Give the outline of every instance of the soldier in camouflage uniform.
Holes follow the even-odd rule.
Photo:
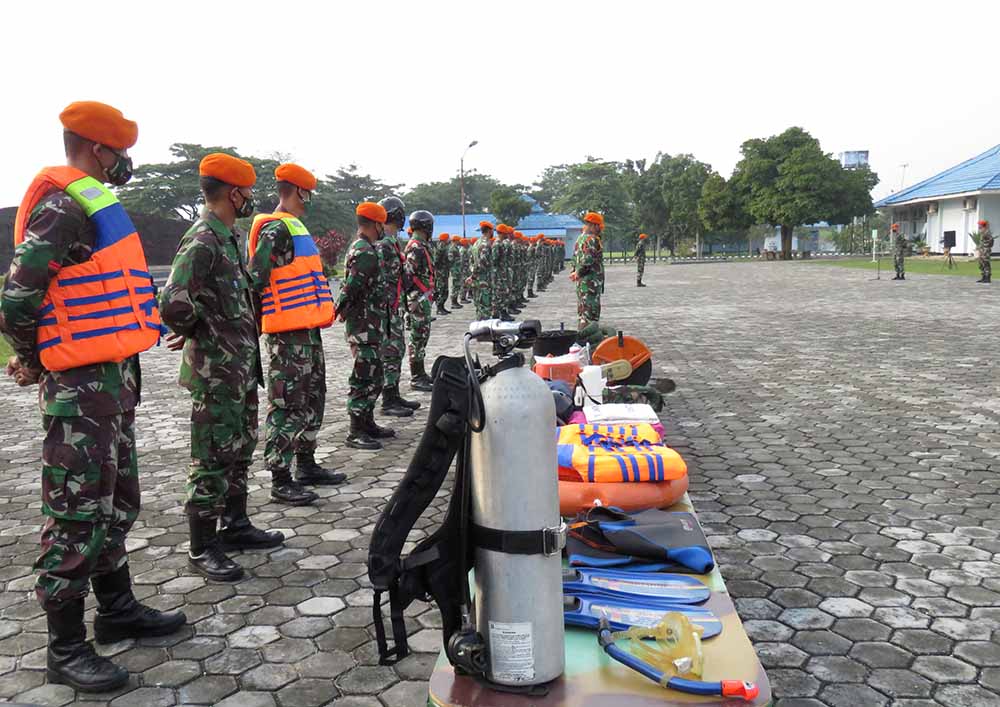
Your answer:
[[[539,234],[538,238],[537,251],[538,255],[535,293],[542,292],[547,289],[550,255],[550,246],[548,241],[543,234]]]
[[[584,329],[588,324],[599,322],[601,313],[601,296],[603,292],[604,279],[603,248],[601,238],[604,226],[603,216],[594,212],[589,212],[584,218],[584,231],[576,243],[570,279],[576,283],[578,309],[579,329]]]
[[[891,232],[893,240],[894,262],[895,276],[892,280],[905,280],[905,257],[907,242],[905,235],[901,232],[898,223],[894,223],[891,227]]]
[[[493,301],[492,264],[491,243],[493,231],[493,225],[487,221],[483,221],[478,225],[481,235],[472,247],[470,254],[470,274],[466,281],[472,292],[477,321],[488,319],[494,316]]]
[[[345,323],[345,336],[354,358],[354,365],[350,376],[347,405],[350,421],[350,429],[346,442],[348,446],[359,449],[377,450],[382,448],[381,439],[395,437],[395,431],[376,425],[374,418],[374,407],[382,388],[383,372],[380,350],[385,322],[385,297],[380,286],[383,282],[380,273],[379,260],[373,244],[381,238],[387,217],[385,208],[373,202],[362,202],[356,209],[358,229],[356,239],[349,248],[345,263],[345,273],[336,304],[337,317]]]
[[[404,324],[400,309],[404,298],[403,275],[403,257],[398,237],[406,218],[405,206],[399,198],[393,196],[382,199],[379,203],[386,210],[387,216],[383,236],[374,244],[379,259],[381,280],[380,289],[385,299],[385,314],[384,333],[380,351],[383,365],[382,412],[387,415],[397,417],[409,417],[413,415],[413,411],[420,408],[420,403],[402,398],[399,392],[401,365],[406,349]]]
[[[509,239],[513,232],[511,227],[501,223],[496,226],[497,238],[493,245],[492,252],[493,257],[492,264],[494,290],[493,294],[494,306],[494,317],[508,321],[512,320],[511,314],[519,313],[512,310],[510,306],[512,287],[510,280],[510,264],[511,252]]]
[[[318,495],[303,485],[336,485],[347,479],[345,474],[324,469],[315,460],[316,439],[324,417],[326,393],[325,360],[320,327],[265,334],[269,358],[268,379],[268,409],[265,427],[265,463],[272,476],[271,498],[277,502],[295,506],[306,505],[318,499]],[[279,200],[276,217],[259,228],[255,250],[248,263],[253,288],[259,296],[269,287],[273,269],[292,265],[296,255],[292,234],[282,217],[292,216],[298,219],[303,217],[317,183],[316,177],[299,165],[281,164],[275,171]],[[293,454],[296,462],[296,477],[292,479],[291,468]]]
[[[991,283],[991,258],[994,242],[994,238],[989,227],[988,221],[981,219],[978,223],[979,238],[978,251],[978,263],[981,273],[981,277],[978,283]]]
[[[526,274],[527,298],[536,298],[535,289],[535,283],[541,256],[540,249],[540,237],[536,236],[529,239],[527,246],[527,259]]]
[[[634,255],[637,265],[637,277],[636,279],[637,287],[647,287],[642,282],[645,267],[646,253],[646,244],[647,234],[641,233],[639,237],[635,250]]]
[[[49,682],[66,684],[85,693],[112,690],[128,682],[128,671],[97,655],[87,642],[83,605],[91,583],[96,597],[95,637],[99,643],[172,633],[187,621],[181,612],[163,613],[137,603],[132,591],[126,547],[127,535],[140,511],[140,495],[134,429],[135,409],[141,396],[138,354],[117,363],[109,360],[55,371],[44,368],[39,347],[39,313],[61,270],[92,261],[99,228],[74,196],[49,181],[33,202],[26,200],[16,219],[24,227],[0,296],[0,327],[15,352],[7,363],[6,372],[21,386],[40,384],[38,397],[42,420],[41,509],[44,519],[35,593],[47,617],[48,634],[47,666]],[[79,172],[75,179],[90,177],[105,200],[114,196],[97,183],[125,184],[132,174],[127,149],[135,143],[138,128],[116,110],[103,104],[83,102],[70,105],[60,117],[66,130],[64,138],[68,166]],[[55,312],[65,311],[53,297],[50,304]]]
[[[413,234],[406,246],[404,255],[406,279],[410,288],[407,293],[407,305],[410,333],[409,360],[411,372],[411,386],[416,390],[428,392],[434,388],[432,382],[425,370],[425,350],[430,337],[431,315],[431,305],[434,295],[436,272],[429,249],[429,238],[433,230],[433,216],[427,211],[419,210],[412,213],[409,218]],[[446,273],[441,273],[440,278],[448,277]]]
[[[463,308],[463,305],[458,301],[461,294],[462,278],[462,253],[461,236],[456,235],[451,237],[451,241],[449,247],[449,262],[451,281],[451,305],[453,310]]]
[[[434,271],[437,276],[435,280],[434,299],[436,306],[436,315],[446,315],[451,313],[445,306],[447,302],[449,287],[448,276],[450,269],[450,251],[449,234],[443,232],[436,243],[428,241],[433,263]]]
[[[171,349],[183,348],[179,381],[191,394],[191,462],[186,488],[190,535],[189,565],[197,572],[215,581],[237,581],[243,574],[243,568],[225,554],[225,550],[275,547],[283,543],[284,534],[256,529],[247,516],[247,477],[257,440],[258,418],[258,385],[263,385],[257,325],[253,299],[235,221],[253,214],[252,186],[257,178],[250,163],[223,153],[206,155],[199,167],[201,189],[206,203],[199,218],[182,237],[160,303],[163,321],[175,334],[168,343]]]
[[[461,303],[467,304],[472,302],[471,295],[471,287],[467,282],[471,274],[471,250],[475,239],[463,239],[461,243]]]

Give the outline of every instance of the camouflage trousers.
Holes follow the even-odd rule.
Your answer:
[[[477,320],[484,320],[493,317],[493,300],[491,288],[487,285],[485,286],[476,286],[474,292],[473,297],[476,313]]]
[[[591,284],[578,282],[577,287],[578,316],[579,324],[578,330],[583,330],[589,323],[599,322],[601,314],[601,297],[599,287],[599,283],[595,289]]]
[[[140,499],[134,432],[134,410],[118,415],[95,417],[68,417],[42,416],[45,437],[42,446],[42,512],[45,517],[41,533],[41,552],[35,564],[39,574],[35,588],[37,599],[44,609],[52,608],[66,601],[87,596],[90,578],[111,573],[127,563],[126,537],[139,513]]]
[[[535,286],[536,270],[536,266],[530,266],[527,270],[526,285],[528,294],[534,294]]]
[[[904,257],[903,253],[899,252],[895,252],[894,257],[894,267],[896,276],[901,277],[905,275],[904,261]]]
[[[381,343],[380,356],[383,367],[383,387],[399,386],[402,362],[406,349],[405,337],[403,321],[398,309],[394,310],[389,309],[384,321],[383,332],[384,338]]]
[[[350,415],[364,415],[373,411],[378,397],[382,389],[383,373],[379,344],[364,344],[350,343],[350,348],[355,361],[348,382],[349,387],[347,403],[347,409]]]
[[[427,345],[430,337],[431,321],[431,303],[423,296],[417,296],[415,292],[408,301],[408,326],[410,334],[410,341],[408,349],[409,366],[422,365],[425,359]]]
[[[987,279],[991,279],[991,259],[988,255],[984,256],[981,255],[978,260],[979,269],[983,278]]]
[[[451,271],[451,301],[456,302],[461,297],[463,284],[462,281],[462,273],[460,269]]]
[[[637,278],[636,280],[637,284],[641,283],[644,274],[645,266],[645,257],[641,257],[637,259]]]
[[[434,298],[435,303],[441,306],[447,303],[449,291],[448,279],[448,275],[446,272],[444,275],[435,279]]]
[[[206,518],[218,518],[223,511],[227,497],[239,497],[247,494],[247,476],[258,437],[258,392],[255,384],[247,390],[216,386],[210,391],[192,391],[191,438],[191,461],[186,488],[187,495],[186,513]]]
[[[268,411],[265,426],[265,465],[272,472],[289,472],[294,453],[314,453],[318,433],[324,417],[326,390],[325,359],[322,345],[289,344],[274,336],[267,336],[267,343],[270,361],[268,376]]]

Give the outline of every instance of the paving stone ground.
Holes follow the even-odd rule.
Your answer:
[[[688,459],[694,499],[744,623],[770,676],[779,705],[852,707],[940,705],[979,707],[1000,704],[1000,388],[995,360],[1000,291],[957,277],[915,275],[904,283],[873,281],[869,272],[797,263],[649,266],[647,290],[635,290],[632,266],[610,267],[604,317],[650,343],[656,370],[679,383],[663,415],[669,441]],[[291,536],[284,549],[239,555],[249,575],[236,585],[211,585],[187,571],[182,487],[188,452],[188,403],[175,381],[178,356],[162,347],[144,355],[144,403],[137,417],[144,509],[129,542],[137,595],[158,608],[184,608],[191,625],[175,636],[124,642],[101,649],[133,672],[128,686],[112,695],[86,696],[43,682],[45,622],[31,592],[39,519],[38,457],[41,432],[33,394],[0,380],[0,399],[5,416],[0,442],[0,700],[113,707],[166,705],[402,707],[422,704],[438,641],[439,616],[425,606],[413,607],[410,619],[416,653],[393,669],[376,665],[365,564],[366,548],[378,512],[405,469],[424,420],[412,418],[381,454],[345,449],[347,352],[339,327],[325,333],[329,380],[328,412],[318,456],[351,474],[348,486],[322,490],[318,507],[293,509],[267,502],[269,479],[257,454],[251,490],[254,520]],[[570,284],[564,279],[526,312],[552,325],[576,319]],[[440,318],[432,330],[431,353],[457,352],[464,316]],[[433,517],[422,520],[414,540],[436,524]],[[432,506],[440,518],[445,494]]]

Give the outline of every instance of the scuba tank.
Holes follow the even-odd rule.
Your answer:
[[[426,427],[405,476],[388,502],[374,530],[369,550],[369,574],[374,592],[373,613],[381,664],[392,664],[409,654],[403,611],[413,600],[434,601],[440,609],[445,653],[458,674],[468,674],[498,690],[543,695],[546,683],[560,676],[565,668],[561,549],[565,546],[566,528],[559,515],[554,402],[547,385],[524,366],[524,356],[515,349],[531,347],[541,330],[539,322],[484,321],[472,323],[465,337],[465,358],[439,357],[433,366],[434,388]],[[404,558],[401,551],[411,529],[438,492],[456,456],[454,489],[444,523]],[[492,343],[497,363],[488,366],[473,360],[469,347],[472,340]],[[388,594],[394,646],[389,646],[383,621],[382,596]],[[475,568],[475,610],[471,599],[468,571]]]

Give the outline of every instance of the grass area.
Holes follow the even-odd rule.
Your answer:
[[[916,273],[942,275],[980,276],[977,262],[973,260],[968,260],[964,257],[956,257],[953,261],[954,267],[949,269],[943,257],[931,257],[915,256],[906,258],[904,270],[908,273]],[[877,265],[869,258],[829,259],[824,259],[796,261],[803,264],[842,267],[875,270]],[[893,273],[893,260],[891,256],[883,256],[881,260],[881,268],[883,272]]]

